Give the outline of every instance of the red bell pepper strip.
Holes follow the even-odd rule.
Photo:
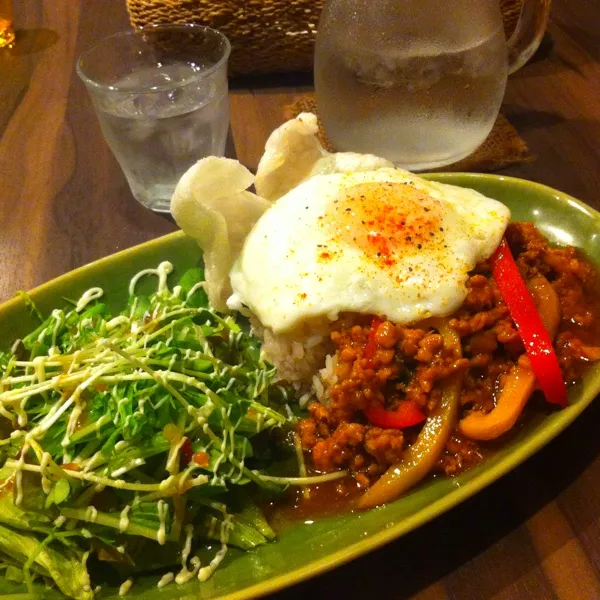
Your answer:
[[[377,350],[378,344],[376,338],[377,329],[383,322],[379,317],[373,317],[368,337],[367,343],[364,348],[363,352],[363,356],[365,359],[369,359],[373,358]]]
[[[390,429],[403,429],[418,424],[425,420],[425,416],[416,402],[409,400],[402,400],[395,410],[387,410],[381,407],[373,406],[368,407],[364,412],[370,423],[378,427]]]
[[[182,445],[180,449],[180,455],[183,465],[187,466],[192,459],[194,453],[192,447],[191,441],[187,438]]]
[[[515,262],[505,238],[504,238],[490,260],[490,264],[495,282],[523,341],[532,368],[539,384],[548,402],[564,407],[568,404],[566,387],[550,337],[542,321],[538,311]]]

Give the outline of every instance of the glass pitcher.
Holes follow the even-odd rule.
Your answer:
[[[318,109],[327,135],[336,150],[376,154],[410,170],[420,171],[453,163],[472,153],[487,137],[498,115],[508,74],[523,65],[537,48],[547,24],[550,0],[525,0],[516,32],[506,41],[498,0],[327,0],[318,27],[315,52],[315,84]]]

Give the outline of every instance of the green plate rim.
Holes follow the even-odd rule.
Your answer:
[[[79,275],[96,270],[102,270],[105,264],[109,264],[120,258],[141,253],[145,250],[153,248],[157,248],[172,240],[186,237],[183,231],[179,230],[136,245],[101,258],[76,268],[26,291],[27,294],[32,296],[44,293],[46,289],[62,284],[73,279],[77,279]],[[17,306],[23,302],[21,296],[17,295],[0,304],[0,318],[2,318],[3,313]]]

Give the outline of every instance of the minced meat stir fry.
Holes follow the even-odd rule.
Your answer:
[[[535,377],[531,379],[530,389],[514,374],[530,372],[529,361],[517,329],[491,275],[489,263],[478,264],[468,280],[468,294],[462,308],[445,321],[459,341],[460,349],[449,347],[435,322],[428,321],[411,326],[396,325],[382,317],[355,317],[351,320],[340,319],[330,337],[335,346],[333,384],[327,389],[323,402],[309,404],[310,417],[299,421],[297,433],[314,469],[326,472],[347,468],[361,487],[368,488],[392,465],[396,465],[426,426],[427,421],[405,427],[384,426],[369,417],[373,408],[395,413],[408,407],[428,418],[438,406],[450,378],[460,377],[457,417],[443,447],[432,462],[432,469],[453,475],[481,461],[484,440],[499,436],[507,426],[497,427],[493,434],[481,433],[470,439],[464,419],[472,412],[489,414],[497,407],[499,395],[509,384],[510,376],[521,388],[522,406],[535,386]],[[580,378],[586,365],[600,359],[599,301],[600,287],[597,271],[574,247],[554,248],[531,223],[514,223],[507,228],[506,238],[524,280],[529,286],[541,282],[556,300],[558,325],[554,338],[554,346],[565,382],[570,383]]]

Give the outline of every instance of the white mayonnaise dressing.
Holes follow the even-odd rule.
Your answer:
[[[173,264],[167,261],[164,261],[159,264],[157,268],[152,268],[143,270],[136,274],[131,280],[129,286],[129,292],[130,296],[134,295],[136,286],[141,278],[148,275],[154,275],[158,277],[158,282],[157,293],[163,293],[168,290],[167,281],[168,276],[173,270]]]
[[[92,470],[103,458],[101,451],[98,451],[88,459],[82,463],[83,465],[83,472],[86,473]]]
[[[227,543],[229,539],[229,536],[232,525],[232,515],[227,515],[223,521],[221,528],[221,548],[210,562],[208,566],[201,568],[198,573],[198,579],[203,582],[209,579],[221,563],[223,560],[227,552]]]
[[[123,407],[131,403],[130,399],[126,397],[120,399],[117,403],[117,411],[115,412],[115,416],[112,422],[116,425],[120,421],[121,417],[120,411],[122,407]]]
[[[200,559],[195,555],[190,561],[193,570],[189,571],[186,566],[179,572],[175,578],[175,583],[179,585],[186,583],[197,575],[199,571],[201,564]]]
[[[186,300],[187,300],[193,296],[199,289],[202,289],[206,291],[206,281],[202,281],[195,284],[192,287],[189,291],[186,296]]]
[[[85,517],[87,521],[94,523],[97,517],[97,509],[93,506],[88,506],[85,513]]]
[[[20,427],[25,427],[28,422],[27,412],[26,414],[25,408],[28,398],[24,398],[18,405],[13,408],[17,414],[18,419],[18,423]]]
[[[132,579],[128,579],[122,583],[119,589],[119,596],[122,597],[126,595],[130,590],[133,584],[133,580]]]
[[[100,417],[96,422],[94,426],[95,432],[99,432],[102,427],[108,422],[110,421],[110,416],[105,414]],[[98,437],[102,437],[99,434]]]
[[[135,315],[138,303],[138,299],[139,298],[135,297],[131,307],[130,314],[130,318],[133,318],[134,314]]]
[[[159,485],[159,489],[162,491],[169,488],[172,485],[175,480],[175,476],[173,475],[169,475],[166,479],[162,480]]]
[[[46,357],[42,356],[38,356],[33,359],[33,364],[35,376],[40,384],[46,381],[46,374],[44,366],[46,361]]]
[[[170,474],[174,474],[178,471],[179,457],[179,452],[182,447],[187,440],[187,437],[183,436],[180,441],[173,445],[171,447],[168,460],[166,464],[166,469]]]
[[[22,474],[25,458],[29,450],[30,446],[26,441],[23,446],[21,450],[21,454],[17,463],[15,470],[15,489],[16,491],[14,503],[16,506],[20,506],[22,502],[23,496]]]
[[[51,315],[55,320],[55,322],[52,333],[52,342],[51,346],[50,351],[55,350],[52,352],[48,352],[52,355],[59,353],[56,347],[56,339],[61,328],[64,323],[65,319],[64,313],[61,309],[56,309],[52,311]]]
[[[67,520],[64,516],[61,515],[55,519],[53,523],[55,527],[59,528],[62,527]]]
[[[145,464],[145,460],[142,458],[133,458],[123,466],[116,470],[111,472],[111,477],[115,478],[119,477],[129,471]]]
[[[159,519],[160,523],[159,529],[157,533],[157,540],[160,545],[164,545],[166,541],[166,520],[168,505],[163,500],[159,500],[157,504],[158,514]]]
[[[256,431],[260,433],[261,429],[264,419],[264,417],[263,413],[259,412],[256,415]]]
[[[185,527],[186,537],[184,545],[182,550],[181,561],[183,568],[187,568],[187,562],[189,555],[191,551],[191,547],[192,543],[194,530],[193,525],[189,524]]]
[[[175,577],[173,572],[168,572],[160,579],[157,585],[158,588],[162,588],[164,587],[173,581]]]
[[[42,453],[42,459],[40,463],[40,469],[42,488],[45,494],[49,494],[52,488],[52,484],[47,475],[48,467],[51,460],[51,455],[47,452]]]
[[[243,470],[245,465],[246,450],[246,446],[245,445],[243,451],[239,466],[239,471],[238,475],[234,478],[231,479],[232,483],[239,483],[239,482],[242,478],[244,474]],[[234,459],[233,452],[230,453],[230,454],[230,461],[233,457]]]
[[[187,488],[185,487],[187,480],[193,471],[201,467],[192,461],[188,467],[184,470],[180,476],[177,481],[179,491],[183,494]]]
[[[102,288],[97,287],[93,287],[88,290],[81,296],[76,305],[75,310],[78,313],[85,309],[91,302],[98,299],[102,297],[104,293]]]
[[[106,331],[110,331],[122,325],[130,323],[130,319],[123,315],[115,317],[110,320],[106,323]]]
[[[119,527],[119,531],[122,533],[128,529],[129,525],[129,519],[128,514],[131,509],[131,505],[127,505],[120,514]]]
[[[75,405],[69,416],[65,438],[62,443],[65,448],[68,444],[68,440],[66,444],[65,441],[74,433],[77,426],[79,420],[85,408],[86,404],[87,403],[83,402]]]

